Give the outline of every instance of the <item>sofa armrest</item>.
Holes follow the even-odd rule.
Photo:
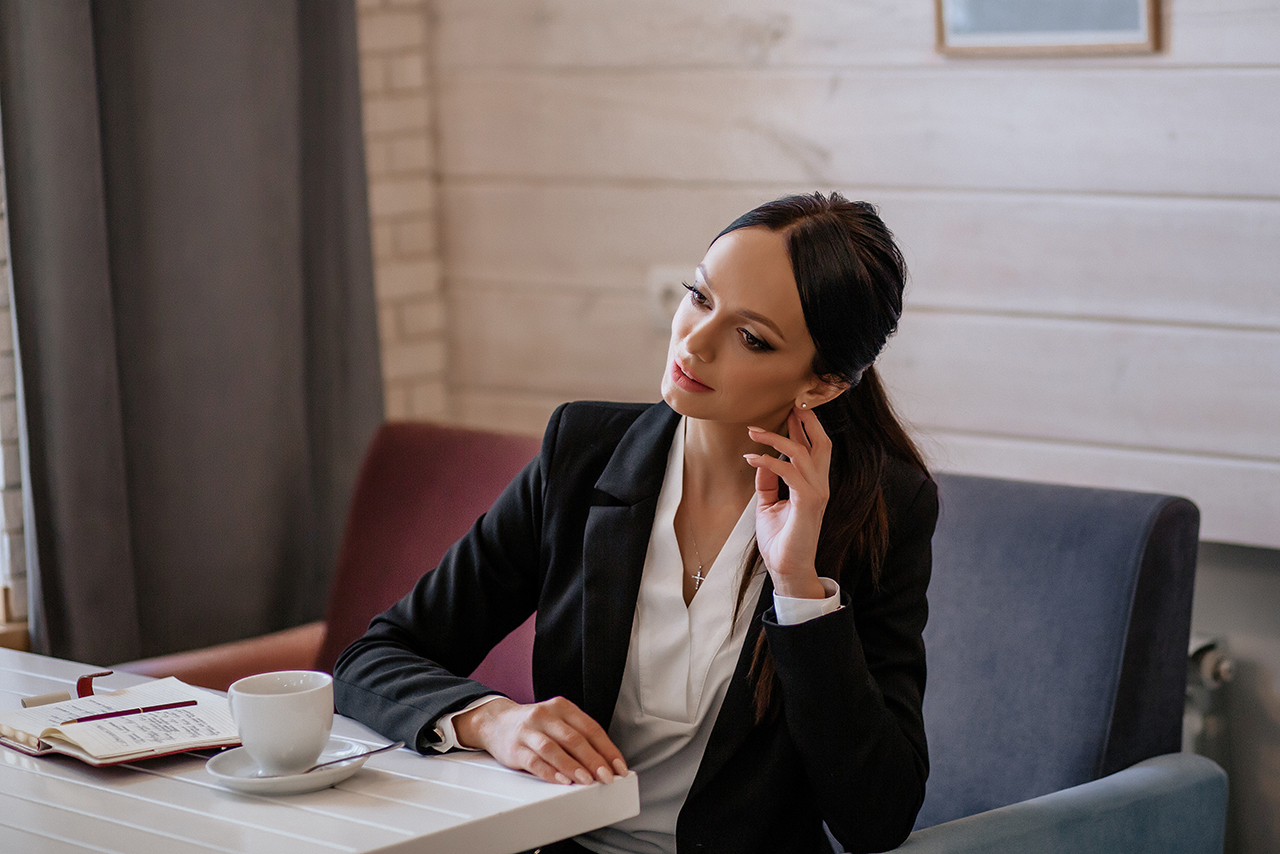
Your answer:
[[[899,851],[915,854],[971,852],[986,854],[1024,854],[1029,851],[1059,854],[1222,854],[1227,802],[1227,779],[1223,770],[1208,758],[1184,753],[1155,757],[1098,780],[1022,802],[914,832]]]
[[[114,665],[112,669],[160,678],[174,675],[190,684],[225,691],[231,683],[244,676],[276,670],[314,669],[317,655],[325,634],[325,622],[318,621],[274,633],[190,651]]]

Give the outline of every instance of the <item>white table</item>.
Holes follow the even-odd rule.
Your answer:
[[[406,852],[510,854],[635,815],[640,807],[635,773],[608,785],[560,786],[503,767],[485,754],[470,753],[425,757],[406,749],[371,757],[363,769],[334,788],[288,797],[247,796],[222,789],[204,769],[204,758],[183,755],[100,769],[63,756],[31,757],[0,746],[0,852],[43,854],[93,851],[127,854],[205,852]],[[75,678],[100,668],[0,648],[0,710],[18,709],[21,697],[74,689]],[[337,717],[333,733],[376,745],[387,741],[351,719]],[[130,686],[146,678],[122,673],[94,681],[100,690]]]

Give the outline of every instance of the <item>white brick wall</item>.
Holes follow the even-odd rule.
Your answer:
[[[0,157],[0,623],[25,621],[27,613],[26,565],[23,528],[22,480],[20,458],[14,343],[10,297],[10,274],[2,157]]]
[[[387,417],[392,418],[443,419],[448,411],[444,372],[447,354],[437,220],[437,185],[429,55],[431,19],[428,0],[360,0],[358,21],[373,250]]]

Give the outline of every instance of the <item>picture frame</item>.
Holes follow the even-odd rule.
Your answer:
[[[946,56],[1022,56],[1148,53],[1159,50],[1160,0],[935,0],[938,50]]]

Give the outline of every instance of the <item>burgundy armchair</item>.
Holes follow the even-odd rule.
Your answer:
[[[402,422],[383,424],[369,446],[354,490],[324,620],[254,638],[176,654],[115,665],[116,669],[158,677],[174,675],[192,684],[223,690],[240,677],[270,670],[315,669],[331,672],[339,653],[365,631],[371,618],[405,595],[423,573],[435,567],[449,546],[463,534],[539,449],[539,439],[431,424]],[[530,661],[534,626],[532,617],[497,646],[472,675],[520,702],[533,702]]]

